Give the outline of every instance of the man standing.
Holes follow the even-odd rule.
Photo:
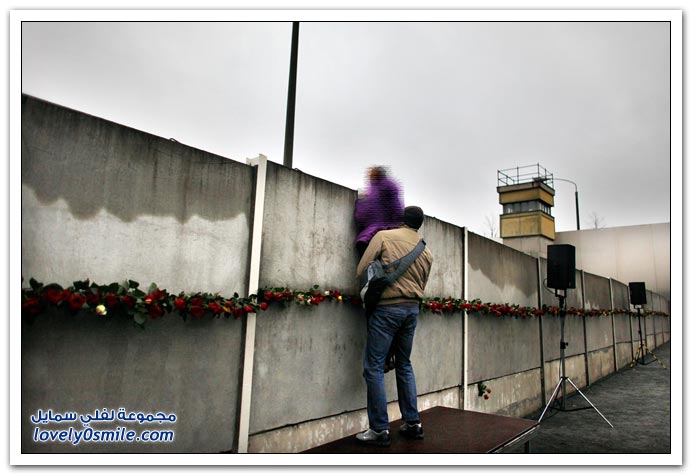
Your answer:
[[[390,344],[395,350],[395,370],[399,407],[405,423],[400,427],[400,433],[407,438],[423,439],[423,432],[417,409],[417,393],[414,373],[410,359],[419,308],[432,263],[432,253],[426,248],[416,260],[397,280],[384,290],[380,301],[367,323],[367,340],[363,364],[367,391],[367,410],[370,429],[356,435],[357,440],[364,443],[389,447],[391,442],[384,382],[384,364]],[[379,258],[384,266],[406,255],[416,246],[420,239],[417,231],[423,223],[424,215],[421,208],[414,206],[404,208],[404,225],[397,229],[380,231],[373,237],[361,259],[357,269],[357,281],[369,263]]]

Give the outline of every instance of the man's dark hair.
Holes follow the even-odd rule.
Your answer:
[[[423,222],[424,218],[424,214],[421,208],[417,206],[409,206],[404,209],[404,224],[414,229],[419,229]]]

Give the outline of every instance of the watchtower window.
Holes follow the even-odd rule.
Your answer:
[[[525,201],[512,203],[508,203],[503,205],[503,213],[506,214],[525,213],[523,212],[541,211],[551,216],[551,207],[539,200],[531,200],[529,201]]]

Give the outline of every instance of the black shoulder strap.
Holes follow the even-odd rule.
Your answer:
[[[383,266],[383,270],[387,271],[393,267],[395,271],[387,273],[387,278],[390,284],[398,279],[410,266],[419,256],[423,251],[426,245],[424,239],[421,239],[411,252],[399,259]]]

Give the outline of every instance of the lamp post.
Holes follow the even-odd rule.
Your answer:
[[[581,230],[580,229],[579,208],[577,184],[574,182],[570,180],[557,178],[553,178],[554,181],[563,181],[568,182],[574,185],[575,187],[575,198],[576,214],[576,218],[577,230]]]
[[[292,168],[294,133],[295,110],[296,94],[297,60],[298,52],[299,30],[299,22],[293,22],[292,27],[292,37],[290,63],[289,79],[287,108],[283,165],[289,168]]]

